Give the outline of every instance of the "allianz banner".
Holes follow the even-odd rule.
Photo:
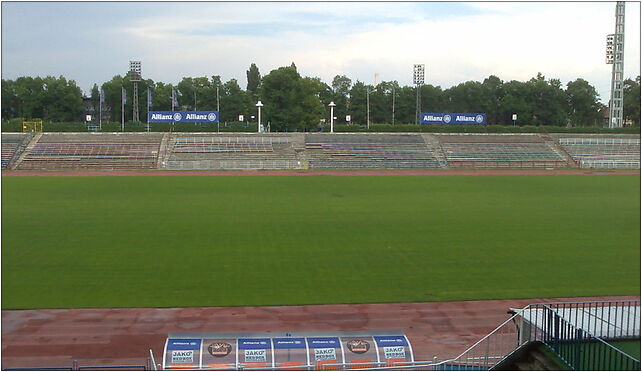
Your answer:
[[[421,113],[420,120],[421,124],[486,124],[486,113]]]
[[[209,123],[219,123],[219,113],[216,111],[150,111],[148,114],[148,119],[149,123],[165,123],[169,122],[184,123],[200,123],[204,122]]]

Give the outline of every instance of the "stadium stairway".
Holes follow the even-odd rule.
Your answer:
[[[423,137],[429,152],[433,154],[437,160],[439,164],[440,168],[444,168],[445,169],[449,168],[448,162],[444,153],[437,138],[433,135],[429,134],[422,134],[422,138]]]
[[[43,133],[36,133],[30,140],[21,152],[20,155],[16,161],[12,164],[10,164],[10,168],[8,169],[15,170],[19,166],[22,161],[31,151],[36,145],[41,137],[43,136]]]
[[[6,133],[6,137],[3,132],[2,139],[2,169],[10,169],[16,162],[34,135],[33,133],[18,133],[17,136],[21,136],[23,138],[17,138],[10,133]],[[13,138],[6,138],[10,136]]]
[[[539,136],[544,139],[545,143],[555,152],[562,158],[566,160],[569,168],[579,168],[580,164],[560,145],[558,141],[554,139],[548,134],[543,134]]]
[[[160,169],[165,168],[171,154],[171,145],[170,147],[172,133],[170,132],[164,134],[160,144],[157,164],[157,168]]]

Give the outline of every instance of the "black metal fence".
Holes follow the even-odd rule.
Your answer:
[[[634,347],[639,348],[640,332],[640,301],[605,301],[601,302],[591,302],[544,304],[533,304],[524,310],[523,336],[532,341],[541,341],[572,369],[577,370],[640,370],[641,365],[639,360],[614,346],[609,341],[632,342]]]

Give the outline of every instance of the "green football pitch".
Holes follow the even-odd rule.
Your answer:
[[[400,302],[640,294],[640,176],[328,176],[280,177],[2,177],[2,308],[145,307],[264,305]]]

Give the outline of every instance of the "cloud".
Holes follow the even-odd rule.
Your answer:
[[[183,77],[221,75],[224,81],[234,77],[244,87],[246,70],[254,61],[264,75],[273,69],[295,62],[302,75],[317,76],[329,84],[335,75],[346,75],[352,79],[372,83],[376,72],[384,80],[396,80],[403,84],[412,83],[412,64],[426,63],[428,83],[446,88],[468,80],[482,80],[493,73],[504,80],[527,80],[541,72],[548,78],[560,78],[564,84],[579,77],[586,79],[597,88],[604,100],[608,99],[611,66],[605,64],[605,36],[614,30],[614,3],[477,3],[357,3],[153,3],[62,3],[68,5],[24,8],[18,5],[3,8],[3,76],[62,74],[78,81],[84,89],[126,71],[129,59],[142,59],[144,77],[175,84]],[[640,3],[627,3],[625,72],[627,77],[640,74]],[[30,16],[33,21],[28,24],[13,20],[16,14]]]

